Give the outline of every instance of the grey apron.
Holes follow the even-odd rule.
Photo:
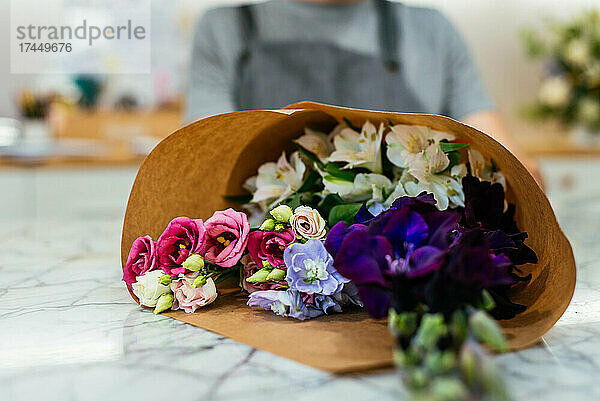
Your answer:
[[[235,100],[239,110],[264,109],[275,109],[297,102],[307,100],[348,107],[403,112],[428,112],[406,83],[399,57],[399,31],[394,5],[385,0],[375,0],[378,17],[379,31],[380,58],[349,51],[325,42],[263,42],[258,36],[251,5],[238,8],[245,46],[239,60]]]

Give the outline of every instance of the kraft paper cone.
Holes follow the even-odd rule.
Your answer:
[[[528,244],[539,256],[539,264],[522,266],[525,273],[532,273],[532,281],[526,285],[514,288],[511,295],[513,301],[528,306],[527,310],[513,319],[500,322],[513,350],[521,349],[537,342],[554,324],[565,311],[574,292],[576,273],[571,246],[559,226],[547,198],[523,165],[500,144],[480,131],[444,116],[378,112],[342,108],[304,102],[279,111],[245,111],[215,116],[198,121],[179,130],[161,142],[145,160],[139,171],[131,192],[124,221],[121,250],[124,267],[132,243],[138,236],[149,235],[156,239],[174,217],[183,216],[206,219],[215,211],[237,206],[226,202],[222,196],[243,194],[242,185],[264,162],[277,160],[283,150],[294,151],[292,140],[302,135],[305,125],[329,129],[346,118],[359,127],[366,121],[429,126],[434,129],[454,134],[459,142],[467,142],[486,157],[493,156],[494,161],[507,178],[509,200],[516,203],[516,217],[519,228],[529,234]],[[374,321],[361,309],[352,309],[345,313],[322,317],[302,322],[276,316],[270,312],[252,309],[245,304],[247,297],[235,290],[235,283],[219,285],[220,295],[215,303],[191,315],[178,310],[165,315],[231,338],[254,347],[321,369],[334,372],[351,372],[392,366],[392,352],[394,341],[388,332],[385,321]]]

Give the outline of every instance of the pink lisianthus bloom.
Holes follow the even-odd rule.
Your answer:
[[[158,255],[159,268],[173,277],[186,273],[187,270],[182,266],[183,262],[192,254],[200,254],[205,235],[205,228],[201,219],[191,219],[187,217],[179,217],[172,220],[158,240],[156,244]]]
[[[205,259],[219,266],[228,268],[237,264],[246,248],[250,228],[246,214],[230,208],[226,210],[215,212],[204,224],[206,232],[205,241],[201,249]]]
[[[145,274],[146,272],[154,270],[158,267],[157,259],[156,245],[150,236],[138,237],[133,243],[123,272],[123,280],[129,285],[135,282],[137,277]]]
[[[283,257],[284,249],[290,244],[295,241],[296,238],[293,229],[286,229],[280,232],[270,231],[272,232],[255,231],[249,234],[248,251],[257,265],[262,266],[262,261],[267,260],[272,267],[285,270],[287,269]]]
[[[195,288],[192,284],[198,274],[191,273],[171,283],[171,289],[174,295],[174,301],[171,309],[176,310],[180,309],[185,311],[187,313],[194,313],[198,308],[203,307],[215,301],[217,297],[217,292],[215,284],[212,278],[208,278],[205,285]]]
[[[262,283],[250,283],[246,281],[248,277],[252,276],[255,273],[263,266],[261,264],[260,268],[255,262],[250,254],[245,254],[241,259],[242,266],[241,283],[241,287],[249,293],[265,290],[284,290],[288,288],[288,284],[286,280],[278,281],[269,281]]]

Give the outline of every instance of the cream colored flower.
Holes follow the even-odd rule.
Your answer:
[[[319,131],[308,128],[305,128],[305,134],[297,139],[296,142],[304,148],[315,154],[319,159],[323,160],[327,159],[334,149],[332,144],[330,140],[330,136],[326,134]]]
[[[381,203],[384,199],[383,193],[388,193],[393,190],[394,186],[388,178],[379,174],[358,174],[353,181],[348,181],[328,175],[324,175],[323,182],[327,193],[335,193],[347,201],[357,201],[372,200]]]
[[[428,127],[423,126],[401,125],[396,125],[391,128],[391,132],[386,137],[386,142],[388,146],[387,151],[388,159],[395,165],[402,168],[406,168],[410,160],[433,144],[439,143],[443,139],[450,140],[454,140],[454,136],[450,134],[434,130]]]
[[[298,152],[293,153],[288,161],[284,152],[276,163],[272,162],[266,163],[259,167],[258,171],[258,175],[255,180],[252,178],[247,181],[247,187],[254,185],[256,189],[253,195],[252,203],[267,202],[267,206],[279,203],[299,189],[302,184],[306,167],[300,158]]]
[[[471,174],[479,179],[484,181],[488,181],[492,183],[500,183],[504,187],[506,186],[505,177],[501,172],[497,171],[493,171],[492,167],[487,164],[482,154],[478,151],[474,149],[468,149],[468,158],[471,170]]]
[[[158,281],[164,273],[162,270],[154,270],[137,277],[137,281],[131,285],[134,293],[139,300],[141,305],[149,307],[155,307],[161,295],[166,294],[171,292],[169,286],[163,285]]]
[[[343,128],[334,138],[334,143],[335,151],[329,156],[329,161],[348,162],[346,168],[350,168],[361,167],[366,168],[375,173],[382,173],[381,148],[385,127],[382,123],[378,129],[371,122],[366,122],[359,133],[350,128]]]
[[[423,191],[433,194],[437,202],[436,206],[441,210],[445,210],[450,207],[464,206],[464,193],[461,185],[458,179],[445,172],[449,165],[450,161],[448,157],[441,149],[439,142],[434,142],[424,150],[413,157],[408,159],[408,172],[410,176],[414,177],[414,181],[408,178],[404,184],[404,188],[409,196],[417,196]]]
[[[290,221],[290,224],[297,235],[309,239],[322,239],[326,234],[326,222],[316,209],[314,209],[307,206],[300,206],[295,209]]]

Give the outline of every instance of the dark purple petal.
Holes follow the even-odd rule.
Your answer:
[[[373,318],[379,319],[387,317],[391,303],[391,296],[392,294],[390,289],[374,285],[357,285],[358,294],[366,309]]]
[[[340,274],[357,284],[368,283],[377,283],[383,286],[387,285],[383,272],[387,270],[388,266],[385,256],[392,254],[392,248],[388,241],[383,236],[375,237],[362,230],[358,230],[350,233],[345,237],[340,247],[334,262],[334,266]]]
[[[429,229],[423,217],[417,213],[411,211],[407,207],[396,211],[392,211],[391,216],[384,227],[383,234],[390,239],[396,249],[405,247],[408,245],[413,248],[420,247],[427,238],[429,233]],[[399,252],[404,255],[404,251]]]
[[[431,246],[423,246],[411,254],[410,261],[411,270],[405,275],[408,277],[417,277],[425,275],[437,270],[443,265],[446,260],[445,257],[448,251]]]
[[[376,217],[373,214],[369,212],[366,206],[366,203],[363,203],[362,207],[360,208],[358,212],[355,216],[354,221],[357,224],[367,224]]]
[[[448,211],[439,211],[424,215],[424,217],[430,230],[430,236],[427,244],[440,248],[447,248],[449,245],[449,239],[451,231],[458,229],[458,223],[461,217],[459,213]]]
[[[330,255],[335,258],[341,245],[343,240],[346,236],[352,232],[357,231],[366,231],[367,227],[361,224],[355,224],[348,227],[345,222],[341,221],[331,228],[328,234],[324,244],[326,248]]]

